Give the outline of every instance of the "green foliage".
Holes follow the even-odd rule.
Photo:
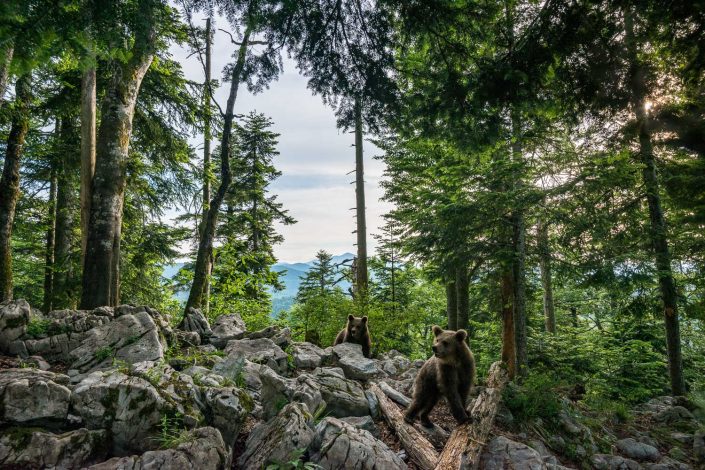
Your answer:
[[[94,354],[95,359],[100,362],[105,360],[114,356],[115,352],[114,348],[110,346],[103,346],[97,350]]]
[[[303,461],[303,456],[305,452],[305,449],[296,449],[288,458],[288,460],[280,462],[276,461],[268,464],[265,468],[267,470],[314,470],[323,468],[313,463]]]
[[[184,428],[182,416],[177,412],[173,417],[163,413],[159,427],[159,434],[157,439],[162,449],[168,449],[173,448],[192,439],[191,434]]]
[[[554,378],[546,374],[533,373],[520,386],[512,383],[505,390],[503,401],[517,421],[523,423],[533,423],[538,417],[551,426],[555,426],[560,412],[563,408],[557,391],[558,385]]]
[[[51,321],[33,316],[27,325],[26,330],[27,335],[34,338],[38,338],[44,336],[48,333]]]

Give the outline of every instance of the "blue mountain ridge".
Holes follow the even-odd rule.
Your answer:
[[[315,259],[307,262],[287,263],[283,262],[274,264],[271,268],[275,271],[284,273],[280,278],[285,289],[278,291],[272,291],[272,305],[273,315],[283,310],[288,310],[293,303],[301,282],[306,273],[314,266]],[[171,279],[184,266],[185,262],[181,262],[164,266],[162,276],[167,279]],[[344,253],[342,254],[333,256],[332,260],[334,264],[339,264],[346,260],[351,260],[356,256],[351,253]],[[181,302],[185,302],[188,296],[188,291],[179,291],[174,294],[175,298]],[[351,285],[346,281],[341,281],[340,286],[343,290],[347,290]]]

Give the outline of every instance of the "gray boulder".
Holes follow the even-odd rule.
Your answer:
[[[149,451],[140,456],[118,457],[87,468],[94,470],[145,470],[149,469],[172,470],[196,469],[207,470],[226,470],[228,461],[228,452],[219,431],[211,427],[203,427],[190,432],[184,437],[184,441],[173,449]]]
[[[210,387],[202,390],[205,407],[206,422],[219,430],[225,442],[231,446],[242,428],[247,416],[252,409],[252,400],[245,392],[235,387],[218,388]]]
[[[341,420],[357,428],[368,432],[378,439],[380,438],[380,434],[379,429],[371,416],[362,416],[360,417],[349,417],[341,418]]]
[[[359,383],[353,380],[346,379],[341,369],[337,368],[317,368],[311,376],[318,385],[323,399],[326,403],[325,414],[334,417],[361,416],[365,416],[370,414],[370,407],[365,392]]]
[[[607,454],[594,454],[591,458],[592,467],[596,470],[642,470],[643,468],[638,462],[624,457]]]
[[[368,431],[360,429],[339,419],[327,417],[316,426],[315,437],[310,448],[310,461],[324,469],[356,469],[363,470],[386,469],[408,469],[407,465],[384,443],[376,439]]]
[[[291,402],[295,402],[304,403],[310,411],[316,412],[321,407],[325,406],[322,396],[317,383],[309,374],[302,374],[295,378],[284,378],[275,373],[272,369],[265,365],[260,365],[257,374],[262,385],[260,390],[259,397],[263,409],[262,414],[262,418],[267,420],[275,416],[284,405]]]
[[[644,469],[649,470],[692,470],[691,466],[679,461],[673,459],[668,457],[664,457],[656,463],[647,463],[643,464]]]
[[[386,375],[378,366],[377,362],[372,359],[365,358],[362,352],[362,347],[356,343],[344,342],[333,347],[334,364],[340,367],[344,372],[346,377],[350,379],[366,381],[373,378]]]
[[[147,312],[143,311],[133,314],[126,314],[119,317],[110,323],[96,327],[88,331],[85,338],[79,347],[71,351],[69,355],[72,361],[70,368],[75,369],[82,373],[110,368],[115,360],[123,361],[130,364],[146,361],[154,361],[163,359],[165,347],[160,336],[160,332],[151,315]]]
[[[24,369],[6,369],[0,370],[0,420],[15,423],[28,423],[37,424],[49,421],[62,421],[67,418],[70,400],[71,392],[66,386],[69,382],[69,377],[64,375],[35,369],[26,368]]]
[[[189,332],[194,332],[198,334],[202,342],[207,342],[213,333],[207,319],[201,311],[190,306],[178,328],[181,330]]]
[[[657,448],[645,443],[636,440],[632,438],[627,438],[616,441],[615,445],[620,453],[625,456],[638,461],[646,461],[657,462],[661,457],[661,455]]]
[[[151,380],[115,370],[106,372],[96,371],[86,376],[75,388],[71,398],[72,409],[81,416],[88,429],[107,429],[112,440],[112,451],[114,455],[126,455],[131,452],[141,452],[154,449],[158,446],[156,437],[163,416],[175,416],[179,413],[184,416],[182,426],[193,425],[200,420],[201,415],[193,407],[195,397],[185,375],[168,383],[158,369],[151,375],[148,371],[142,373]],[[189,395],[188,399],[181,401],[179,393]]]
[[[212,335],[210,339],[211,344],[213,344],[217,347],[221,348],[225,347],[228,341],[232,339],[241,339],[246,331],[246,325],[239,314],[229,314],[218,316],[211,326]]]
[[[299,342],[291,344],[291,348],[294,364],[296,368],[305,369],[314,369],[321,366],[324,352],[320,347],[308,342]]]
[[[524,444],[510,440],[503,436],[499,436],[492,439],[484,448],[481,458],[480,468],[487,470],[502,470],[508,468],[513,468],[531,470],[541,470],[547,468],[543,458],[539,452]]]
[[[389,375],[393,376],[404,372],[413,366],[411,362],[407,357],[395,350],[390,350],[382,355],[379,361],[380,368]]]
[[[105,459],[107,433],[102,430],[94,430],[80,429],[60,434],[56,434],[24,428],[15,428],[0,432],[0,466],[10,468],[80,468],[87,464]]]
[[[7,301],[0,303],[0,351],[9,352],[8,350],[10,343],[19,338],[26,333],[26,327],[30,320],[30,305],[24,300],[15,300],[13,301]]]
[[[313,439],[313,432],[308,423],[312,419],[308,409],[305,404],[295,403],[290,403],[283,408],[276,417],[269,421],[258,425],[253,429],[247,439],[244,452],[238,459],[238,468],[245,470],[259,470],[266,467],[266,464],[276,462],[286,462],[294,458],[298,451],[306,450]]]
[[[285,374],[288,369],[288,355],[270,339],[266,338],[253,339],[233,340],[228,342],[225,351],[230,357],[239,358],[243,358],[255,363],[262,364],[266,364],[279,374]]]

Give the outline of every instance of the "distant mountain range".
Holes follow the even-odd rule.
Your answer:
[[[277,272],[284,272],[280,279],[285,288],[280,291],[272,292],[272,313],[277,314],[281,311],[289,309],[293,304],[300,285],[303,278],[314,265],[315,259],[307,262],[289,263],[277,263],[273,265],[272,269]],[[176,263],[174,264],[165,266],[163,276],[168,279],[172,278],[183,267],[185,263]],[[332,260],[335,265],[344,261],[353,259],[355,255],[351,253],[344,253],[344,254],[333,256]],[[180,291],[175,294],[175,298],[182,302],[186,302],[188,295],[188,291]],[[350,286],[350,282],[342,281],[339,285],[343,290],[347,290]]]

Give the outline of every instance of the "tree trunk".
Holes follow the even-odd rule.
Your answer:
[[[96,70],[94,66],[84,72],[81,83],[81,160],[80,195],[81,217],[81,259],[83,264],[86,251],[88,236],[91,201],[91,187],[95,171],[96,159]]]
[[[60,122],[60,138],[57,159],[59,163],[57,185],[56,214],[54,263],[53,290],[53,296],[52,307],[58,309],[74,307],[73,302],[74,296],[72,292],[73,265],[71,257],[72,239],[72,233],[74,225],[75,198],[74,193],[75,182],[73,178],[76,160],[74,150],[71,145],[71,124],[69,119],[63,117]]]
[[[207,18],[205,35],[206,35],[204,72],[205,76],[204,101],[204,124],[203,175],[203,187],[202,204],[203,208],[201,228],[201,234],[205,226],[211,195],[211,176],[212,172],[211,165],[211,101],[212,97],[211,88],[211,45],[212,41],[211,22],[211,18]],[[203,302],[203,311],[206,316],[209,311],[210,289],[210,281],[213,259],[209,256],[207,270],[207,275],[204,283]]]
[[[630,59],[630,73],[633,110],[635,114],[639,140],[638,156],[643,165],[642,175],[648,204],[650,223],[649,237],[654,251],[655,261],[663,306],[671,387],[673,395],[685,395],[685,388],[682,365],[680,330],[677,306],[677,293],[671,265],[671,260],[666,223],[660,197],[660,188],[649,124],[649,117],[645,108],[647,92],[645,78],[645,70],[638,56],[638,47],[634,37],[632,12],[628,9],[625,13],[625,39]]]
[[[549,246],[548,231],[548,226],[544,221],[539,221],[537,228],[537,241],[539,254],[541,277],[543,292],[543,302],[545,325],[545,330],[550,333],[556,333],[556,324],[553,295],[552,287],[551,254]]]
[[[4,100],[4,96],[6,91],[9,78],[9,71],[12,60],[14,48],[12,43],[6,46],[2,56],[0,56],[0,104],[2,104]]]
[[[200,308],[203,304],[204,289],[208,275],[209,265],[208,261],[212,255],[213,244],[220,207],[224,199],[231,181],[230,164],[230,155],[231,151],[230,144],[234,114],[234,107],[245,62],[247,49],[252,28],[248,26],[245,31],[239,49],[237,61],[232,73],[230,91],[225,113],[221,143],[221,174],[220,185],[209,206],[199,245],[196,262],[194,269],[194,278],[188,299],[186,303],[186,312],[190,308]]]
[[[490,368],[487,385],[475,401],[470,414],[474,418],[472,422],[460,425],[454,430],[439,457],[435,470],[453,470],[478,468],[481,453],[492,428],[499,404],[502,398],[502,392],[509,380],[507,371],[501,362],[495,362]]]
[[[469,326],[469,286],[468,267],[462,262],[461,265],[456,271],[456,284],[457,306],[457,327],[454,329],[462,329],[467,330]]]
[[[26,135],[29,127],[29,106],[31,98],[31,74],[24,74],[16,81],[16,105],[12,111],[12,122],[10,132],[7,139],[6,152],[0,184],[0,301],[11,300],[13,291],[11,238],[17,200],[19,195],[20,160]]]
[[[81,309],[91,309],[101,306],[115,306],[119,301],[119,270],[120,244],[127,161],[135,106],[142,80],[154,57],[152,50],[155,40],[153,31],[133,47],[133,58],[126,64],[115,62],[113,76],[102,104],[101,120],[96,147],[96,165],[92,185],[92,194],[82,284]]]
[[[356,220],[357,228],[356,232],[357,236],[357,260],[356,281],[355,285],[357,298],[366,298],[368,286],[367,248],[366,233],[366,212],[364,183],[363,140],[362,117],[361,103],[358,100],[355,105],[355,146],[356,168]]]
[[[457,293],[455,275],[452,280],[445,283],[446,290],[447,312],[448,323],[447,328],[450,330],[458,330],[458,322]]]
[[[571,317],[571,321],[572,325],[574,328],[578,328],[578,317],[577,308],[573,306],[571,308],[570,306]]]
[[[502,332],[502,345],[501,360],[507,365],[507,369],[510,379],[516,378],[516,351],[514,319],[513,298],[512,275],[511,271],[507,270],[502,273],[500,290],[501,306]]]
[[[44,290],[43,307],[43,312],[46,313],[53,310],[53,283],[54,261],[55,230],[56,220],[57,177],[55,168],[52,168],[50,178],[50,189],[48,203],[48,224],[46,240],[45,265]],[[57,135],[59,125],[57,119]]]
[[[403,447],[414,462],[422,470],[429,470],[434,468],[438,458],[438,454],[430,442],[417,430],[411,425],[405,422],[399,409],[390,401],[382,390],[377,385],[372,384],[369,389],[377,398],[380,405],[380,409],[383,416],[389,425],[395,432]]]

